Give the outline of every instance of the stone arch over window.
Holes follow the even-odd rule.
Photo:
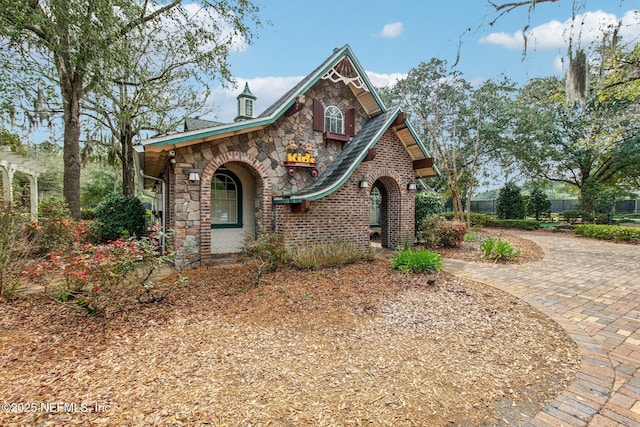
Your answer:
[[[227,163],[240,163],[251,173],[256,184],[256,227],[258,233],[269,230],[271,222],[272,181],[266,168],[252,156],[245,153],[232,151],[218,155],[207,164],[202,173],[200,187],[200,256],[203,263],[211,258],[211,225],[212,221],[211,212],[211,186],[213,178],[217,170]]]

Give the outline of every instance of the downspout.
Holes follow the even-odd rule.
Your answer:
[[[141,177],[161,182],[162,186],[162,215],[161,222],[162,226],[161,245],[161,254],[163,255],[165,254],[166,240],[166,214],[167,216],[166,207],[166,181],[162,179],[147,175],[141,170],[139,172]]]

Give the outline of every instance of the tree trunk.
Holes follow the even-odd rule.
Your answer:
[[[80,148],[80,101],[79,94],[80,90],[76,90],[74,83],[66,85],[62,85],[63,105],[64,134],[63,157],[64,163],[63,192],[64,198],[70,210],[73,220],[81,220],[80,207],[80,183],[81,171]]]
[[[122,178],[123,180],[122,185],[123,195],[135,195],[136,190],[135,181],[135,168],[134,159],[133,136],[131,127],[131,123],[125,125],[125,128],[121,134],[120,138],[121,148]]]

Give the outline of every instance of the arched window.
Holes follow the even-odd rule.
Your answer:
[[[242,187],[239,178],[232,172],[226,169],[218,169],[213,178],[211,184],[211,228],[235,228],[242,227]]]
[[[340,109],[335,106],[331,105],[326,108],[324,112],[325,124],[324,131],[339,134],[344,134],[344,120],[343,115]]]

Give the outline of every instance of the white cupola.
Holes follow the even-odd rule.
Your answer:
[[[245,87],[243,92],[237,96],[238,104],[238,114],[233,121],[237,122],[243,120],[250,119],[254,118],[254,102],[257,98],[251,92],[249,88],[248,83],[245,83]]]

